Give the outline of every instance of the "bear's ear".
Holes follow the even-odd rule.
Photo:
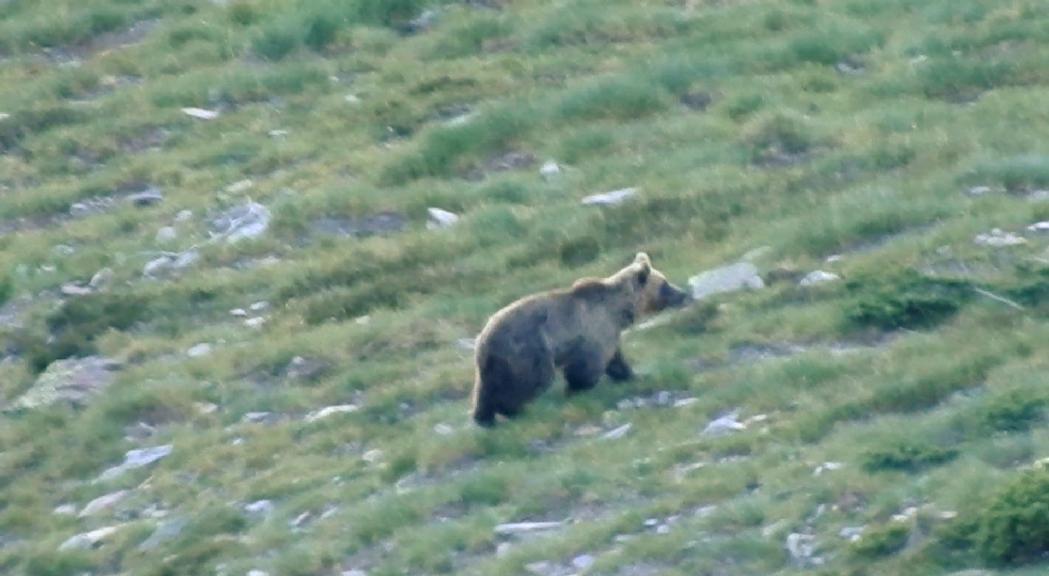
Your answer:
[[[651,271],[651,266],[649,258],[647,254],[643,252],[639,252],[636,257],[634,263],[638,268],[637,280],[639,286],[645,286]]]

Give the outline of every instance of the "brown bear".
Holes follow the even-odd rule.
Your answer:
[[[550,386],[557,368],[563,369],[568,394],[593,388],[603,373],[616,381],[626,381],[634,375],[620,348],[620,333],[640,316],[683,305],[691,300],[690,295],[673,285],[658,271],[652,268],[648,254],[637,253],[633,263],[607,278],[584,278],[574,283],[571,288],[554,290],[522,298],[500,310],[490,318],[476,341],[476,378],[473,393],[472,417],[479,425],[487,427],[494,424],[496,413],[511,418],[519,414],[523,406]]]

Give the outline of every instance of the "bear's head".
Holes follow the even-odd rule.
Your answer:
[[[684,306],[692,301],[691,295],[673,284],[659,271],[652,267],[649,256],[643,252],[638,252],[633,263],[616,275],[624,277],[633,283],[635,299],[634,304],[634,313],[638,316],[653,314],[667,308]]]

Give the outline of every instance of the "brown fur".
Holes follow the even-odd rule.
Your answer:
[[[639,317],[688,302],[688,295],[668,282],[660,272],[652,268],[648,255],[639,252],[633,263],[607,278],[584,278],[574,283],[571,288],[554,290],[522,298],[499,311],[491,317],[478,338],[476,353],[476,379],[473,394],[473,418],[480,425],[491,426],[497,413],[511,418],[517,415],[525,405],[549,387],[558,368],[563,370],[569,394],[592,388],[604,373],[614,380],[629,380],[633,375],[620,350],[620,333]]]

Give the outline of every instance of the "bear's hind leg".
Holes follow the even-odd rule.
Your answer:
[[[626,381],[632,379],[634,375],[632,369],[625,360],[621,350],[617,349],[614,355],[606,367],[605,372],[613,381]]]
[[[593,388],[600,379],[605,367],[600,354],[596,351],[581,351],[578,355],[569,360],[564,367],[564,374],[567,384],[566,393],[572,394]]]

